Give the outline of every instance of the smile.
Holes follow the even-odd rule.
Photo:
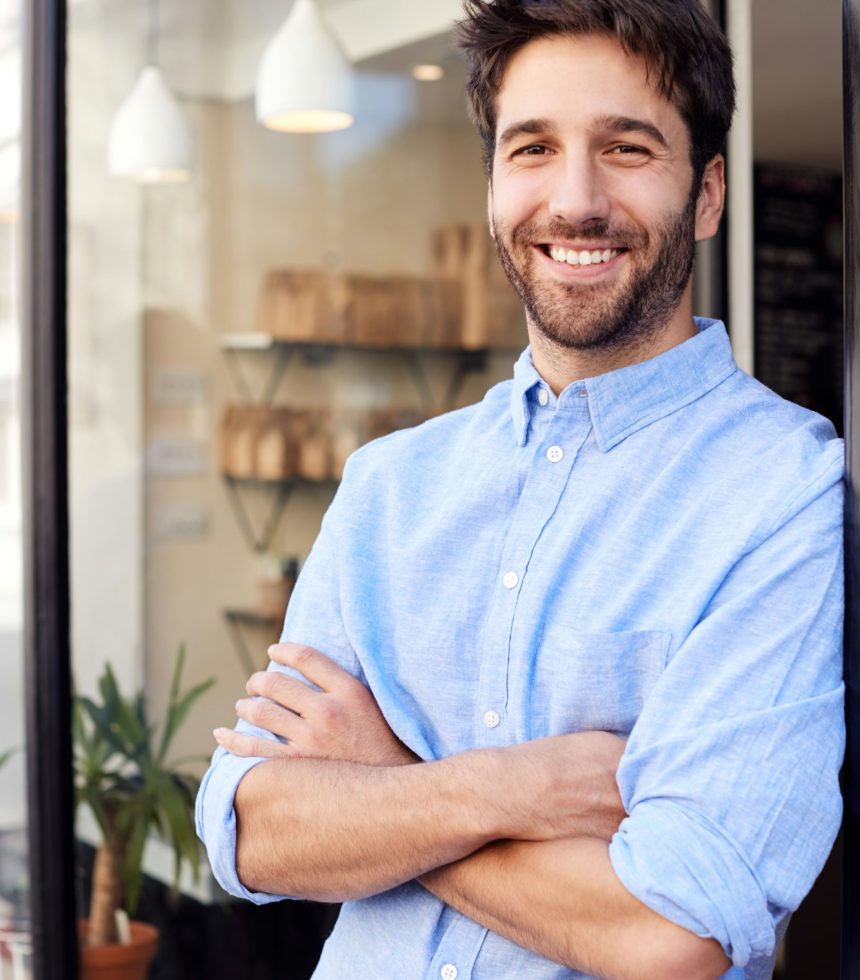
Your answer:
[[[546,253],[556,262],[577,266],[586,266],[603,264],[611,261],[624,251],[623,249],[611,248],[588,250],[572,250],[559,246],[545,246]]]

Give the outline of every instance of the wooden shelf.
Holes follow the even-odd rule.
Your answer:
[[[348,342],[305,340],[297,340],[276,337],[261,331],[241,331],[222,334],[219,342],[222,350],[233,352],[264,352],[280,347],[290,347],[298,349],[335,351],[340,350],[381,353],[390,352],[415,351],[423,353],[451,353],[467,355],[488,355],[498,353],[518,354],[522,348],[515,346],[493,346],[474,348],[468,348],[456,345],[392,344],[364,344]]]
[[[488,356],[496,354],[518,355],[521,348],[500,346],[471,349],[451,346],[402,346],[284,340],[265,333],[248,331],[221,335],[220,346],[225,353],[227,366],[240,397],[249,404],[272,406],[287,369],[296,352],[300,352],[305,363],[312,367],[331,362],[340,350],[355,353],[390,354],[403,358],[412,378],[422,403],[431,412],[453,409],[466,376],[470,373],[485,370]],[[455,367],[441,404],[436,404],[424,366],[423,357],[436,354],[455,358]],[[242,368],[241,357],[247,354],[268,354],[274,357],[267,382],[261,387],[262,395],[256,398]]]

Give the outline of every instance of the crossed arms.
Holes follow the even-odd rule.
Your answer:
[[[333,531],[324,525],[288,611],[286,633],[332,655],[345,671],[304,650],[281,645],[271,652],[277,669],[251,679],[248,691],[257,700],[239,704],[240,732],[219,735],[229,755],[218,755],[198,800],[199,825],[225,887],[334,900],[370,895],[415,878],[458,911],[526,948],[587,973],[608,978],[717,976],[728,967],[723,948],[738,966],[772,953],[777,925],[802,900],[821,868],[840,821],[838,773],[843,747],[841,677],[841,495],[828,470],[797,494],[730,571],[651,689],[625,747],[605,733],[586,732],[418,764],[391,732],[368,689],[352,677],[363,671],[341,613],[357,604],[337,580]],[[420,730],[403,731],[419,752]]]
[[[252,734],[218,729],[218,743],[235,755],[267,758],[241,779],[234,803],[238,820],[237,869],[243,884],[255,890],[327,901],[363,898],[416,878],[439,898],[486,927],[550,959],[607,979],[719,977],[730,965],[719,944],[673,924],[634,898],[614,875],[607,844],[625,815],[614,776],[626,743],[606,733],[590,732],[537,740],[508,748],[470,751],[438,762],[422,763],[397,740],[366,687],[319,652],[291,643],[270,648],[272,661],[295,670],[312,684],[276,671],[254,674],[246,687],[251,698],[238,702],[237,711],[244,722],[289,740],[288,745]]]

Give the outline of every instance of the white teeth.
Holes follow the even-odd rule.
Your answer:
[[[588,266],[608,262],[618,256],[620,250],[614,249],[609,249],[589,251],[582,251],[568,250],[558,246],[549,246],[549,255],[556,261],[576,266]]]

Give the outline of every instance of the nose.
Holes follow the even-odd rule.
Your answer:
[[[595,222],[609,220],[610,200],[602,173],[597,163],[589,153],[568,153],[554,173],[548,204],[551,216],[575,226],[580,226]]]

